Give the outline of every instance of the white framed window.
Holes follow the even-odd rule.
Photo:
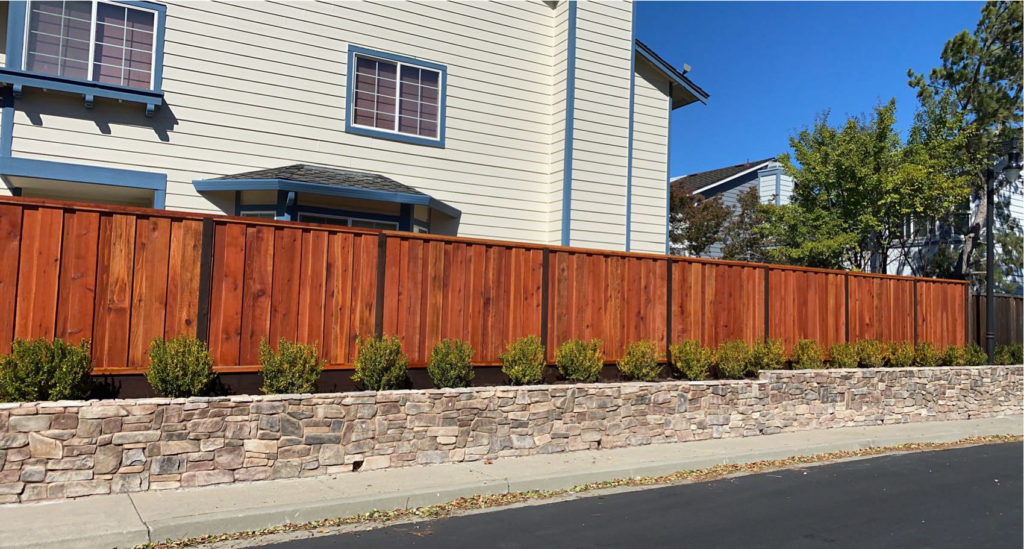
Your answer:
[[[105,0],[79,1],[55,0],[32,0],[28,5],[26,21],[23,70],[140,89],[151,90],[155,88],[158,25],[160,21],[157,10]]]
[[[298,222],[341,226],[387,230],[397,230],[399,225],[395,222],[371,220],[356,218],[323,214],[317,214],[301,212],[298,215]]]
[[[371,128],[378,131],[407,135],[430,139],[440,139],[442,81],[443,75],[440,71],[400,61],[388,60],[358,53],[355,58],[355,80],[352,116],[352,124],[358,127]]]

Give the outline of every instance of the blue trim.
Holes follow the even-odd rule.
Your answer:
[[[161,173],[73,164],[6,156],[0,159],[0,175],[49,179],[92,184],[154,190],[154,208],[165,209],[167,175]]]
[[[446,101],[447,69],[445,65],[424,61],[401,55],[372,50],[350,44],[348,48],[347,69],[348,73],[346,97],[345,132],[353,134],[407,143],[441,148],[445,148],[446,130]],[[413,65],[438,71],[440,75],[440,96],[438,126],[438,139],[433,139],[394,132],[387,132],[352,124],[353,116],[352,112],[355,94],[355,58],[357,54],[373,57],[385,60]]]
[[[152,116],[163,103],[162,78],[166,16],[166,6],[152,2],[144,1],[123,0],[114,2],[156,11],[157,25],[155,43],[154,90],[147,90],[27,71],[22,69],[25,38],[24,34],[27,14],[27,1],[9,2],[9,8],[5,68],[0,68],[0,82],[12,84],[16,98],[20,98],[25,87],[35,88],[70,93],[83,96],[86,108],[92,108],[95,96],[121,101],[146,105],[146,116]]]
[[[706,104],[708,97],[706,93],[698,89],[690,82],[680,72],[669,65],[645,45],[640,43],[636,51],[669,79],[671,83],[681,86],[692,94],[702,103]],[[638,44],[634,39],[634,47]]]
[[[629,101],[628,128],[626,205],[625,251],[631,251],[631,225],[632,191],[633,146],[634,126],[635,94],[635,63],[636,45],[635,36],[636,14],[636,4],[631,4],[631,39],[632,49],[630,59],[630,78]]]
[[[672,95],[674,82],[669,81],[669,88],[667,117],[667,146],[666,173],[667,177],[666,184],[666,228],[665,255],[671,255],[671,237],[670,233],[671,227],[671,149],[671,118],[673,110],[673,104]]]
[[[453,218],[461,218],[461,211],[428,195],[354,188],[280,179],[258,179],[246,180],[214,179],[212,180],[194,180],[193,185],[198,192],[250,190],[271,190],[297,192],[398,203],[405,204],[424,205],[439,211]]]
[[[563,144],[564,151],[563,166],[563,185],[561,231],[561,245],[566,246],[571,245],[571,209],[572,187],[574,110],[575,80],[576,36],[577,1],[570,1],[567,8],[568,10],[566,86],[565,125]]]
[[[14,107],[3,107],[0,117],[0,157],[12,157],[13,140],[14,118]]]

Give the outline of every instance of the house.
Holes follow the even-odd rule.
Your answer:
[[[724,204],[735,209],[739,209],[738,198],[740,194],[752,188],[757,188],[761,203],[773,203],[779,205],[788,203],[793,189],[793,178],[785,173],[775,157],[771,157],[675,178],[671,182],[671,192],[698,194],[708,199],[720,195]],[[715,243],[707,253],[707,257],[722,258],[722,243]]]
[[[101,0],[89,2],[32,1],[0,4],[0,27],[7,30],[1,60],[0,193],[4,194],[437,233],[451,235],[659,253],[666,252],[669,120],[672,110],[707,99],[709,94],[636,38],[632,2],[164,2]]]

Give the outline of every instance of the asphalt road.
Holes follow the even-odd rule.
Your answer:
[[[822,466],[768,473],[711,482],[638,491],[390,527],[367,532],[310,538],[270,546],[281,549],[358,549],[404,547],[448,549],[467,547],[553,549],[612,547],[674,548],[688,547],[761,548],[968,548],[972,547],[1020,549],[1024,545],[1022,491],[1022,444],[1004,444],[940,451],[887,456]]]

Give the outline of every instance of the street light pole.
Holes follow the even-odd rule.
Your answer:
[[[994,330],[995,318],[994,295],[994,258],[995,254],[994,241],[994,193],[996,174],[993,170],[989,169],[986,175],[986,293],[986,347],[988,358],[988,364],[995,365],[995,337]]]

